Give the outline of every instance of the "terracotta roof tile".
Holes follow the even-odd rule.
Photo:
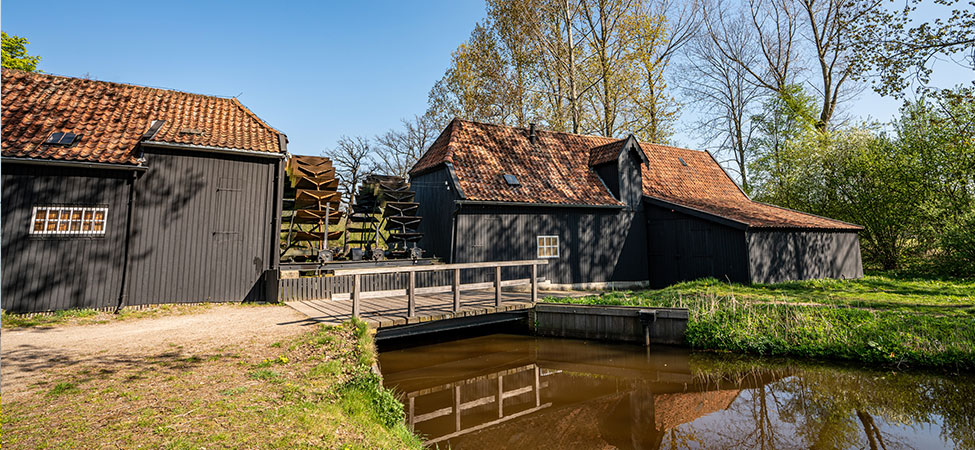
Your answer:
[[[616,140],[607,138],[541,131],[537,131],[538,141],[537,147],[529,142],[526,129],[484,124],[454,119],[414,166],[410,173],[415,175],[447,163],[452,163],[466,199],[473,200],[588,205],[621,205],[606,189],[596,173],[588,167],[589,148]],[[521,186],[510,187],[503,179],[503,174],[513,174],[519,179]]]
[[[590,166],[615,159],[624,140],[597,136],[580,135],[536,130],[539,139],[537,147],[530,143],[525,129],[479,123],[454,119],[411,170],[411,175],[418,175],[447,163],[453,164],[460,188],[468,200],[587,205],[620,205]],[[860,226],[753,201],[748,198],[708,153],[668,146],[640,143],[649,161],[642,171],[644,195],[758,228],[790,228],[859,230]],[[507,186],[502,177],[503,173],[518,176],[520,187]]]
[[[222,98],[140,86],[2,69],[2,156],[15,157],[130,164],[138,164],[135,153],[138,141],[154,120],[165,120],[164,125],[150,141],[265,152],[280,152],[279,132],[264,122],[235,98]],[[68,147],[42,144],[54,132],[72,132],[78,135],[76,142]],[[202,134],[180,133],[185,129],[201,130]]]

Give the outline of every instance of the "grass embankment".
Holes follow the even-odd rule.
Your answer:
[[[860,280],[815,280],[764,285],[758,284],[748,286],[723,283],[713,279],[682,283],[660,290],[612,292],[599,296],[574,299],[550,298],[545,301],[565,303],[670,307],[688,307],[691,313],[686,335],[688,344],[694,348],[775,355],[841,359],[875,363],[945,368],[951,370],[975,370],[975,281],[943,281],[916,279],[898,279],[885,276],[867,276]]]
[[[101,365],[54,372],[33,386],[34,392],[17,400],[3,402],[3,448],[421,448],[421,442],[404,424],[402,406],[371,369],[376,357],[372,339],[364,323],[358,322],[336,327],[321,327],[290,342],[278,342],[249,355],[242,355],[229,347],[185,358],[165,354],[136,361],[114,361]]]

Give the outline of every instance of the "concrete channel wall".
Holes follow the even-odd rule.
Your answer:
[[[645,324],[649,326],[650,344],[666,344],[679,345],[683,344],[688,318],[688,310],[680,308],[656,308],[616,306],[563,305],[562,304],[539,303],[531,310],[529,323],[535,335],[542,336],[645,343]]]

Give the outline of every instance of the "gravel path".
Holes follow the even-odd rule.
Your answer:
[[[190,357],[211,352],[219,348],[245,349],[249,346],[267,345],[302,332],[312,324],[305,316],[290,308],[281,306],[246,306],[222,305],[198,313],[122,321],[102,324],[28,328],[3,330],[0,339],[0,374],[2,378],[2,392],[5,400],[13,398],[26,391],[27,386],[48,371],[87,365],[139,364],[147,357]]]

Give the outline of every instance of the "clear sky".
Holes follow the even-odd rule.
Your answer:
[[[0,25],[5,32],[30,39],[29,52],[43,57],[39,69],[49,73],[160,87],[213,95],[236,96],[264,120],[288,134],[292,153],[317,154],[344,135],[374,136],[398,125],[400,119],[425,111],[428,91],[443,74],[449,62],[451,51],[467,38],[475,23],[485,15],[483,0],[359,1],[171,1],[161,2],[117,1],[5,0],[0,11]],[[867,89],[859,100],[850,103],[847,112],[852,116],[888,120],[895,114],[900,101],[883,99]],[[942,87],[972,81],[972,72],[946,62],[936,74],[937,85]],[[686,114],[678,124],[676,141],[684,146],[701,147],[692,130],[693,114]]]

